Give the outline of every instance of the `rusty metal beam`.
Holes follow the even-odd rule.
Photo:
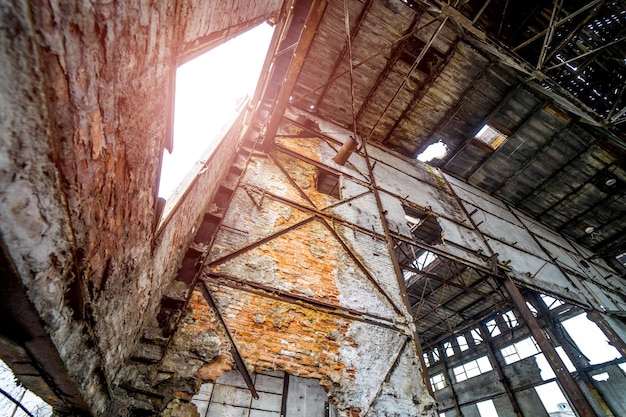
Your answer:
[[[482,6],[472,20],[472,24],[475,24],[486,9],[489,5],[491,1],[492,0],[485,0]]]
[[[445,25],[449,17],[444,17],[440,22],[438,27],[431,36],[428,42],[424,46],[415,60],[399,86],[374,125],[364,140],[365,143],[371,138],[379,124],[384,118],[391,107],[391,106],[397,97],[404,88],[412,73],[417,67]]]
[[[578,371],[578,375],[598,404],[607,415],[615,415],[600,393],[595,387],[586,369],[589,365],[589,361],[583,354],[572,340],[567,332],[563,327],[561,323],[561,319],[548,308],[543,299],[535,293],[531,293],[531,296],[534,301],[534,305],[538,308],[539,313],[542,315],[547,326],[545,327],[549,337],[554,340],[556,340],[572,363]]]
[[[362,8],[357,18],[356,24],[352,30],[351,29],[350,37],[353,38],[357,35],[361,27],[366,15],[370,8],[373,0],[367,0],[365,4]],[[330,73],[330,80],[334,76],[339,67],[348,53],[348,41],[345,42],[342,50],[337,58],[334,63]],[[323,100],[331,84],[332,83],[326,83],[320,94],[314,104],[315,108],[318,108],[320,104]]]
[[[579,14],[585,11],[599,3],[603,2],[603,0],[595,0],[584,6],[575,12],[569,15],[562,18],[555,23],[555,27],[557,27],[577,16]],[[538,33],[522,43],[512,48],[514,52],[524,47],[538,39],[539,39],[547,33],[548,27],[542,31]]]
[[[408,104],[403,111],[400,117],[396,119],[392,127],[385,137],[383,138],[382,143],[386,143],[392,136],[402,121],[424,96],[432,86],[435,79],[437,79],[441,72],[447,65],[456,51],[460,40],[458,37],[451,46],[448,52],[442,61],[436,69],[436,71],[432,71],[425,80],[423,84],[425,88],[416,88],[412,97]]]
[[[372,284],[379,292],[390,304],[393,308],[396,313],[400,316],[403,314],[399,307],[395,305],[394,301],[392,299],[382,287],[375,278],[369,271],[367,268],[354,252],[344,241],[334,229],[332,226],[327,223],[327,220],[319,218],[319,220],[323,223],[333,236],[340,244],[353,261],[359,267],[369,280]]]
[[[553,370],[560,385],[580,417],[598,417],[593,408],[572,376],[568,371],[553,345],[533,314],[528,307],[524,298],[511,278],[506,274],[502,279],[502,285],[540,348]]]
[[[480,29],[474,26],[473,22],[452,6],[440,0],[429,0],[436,4],[439,8],[441,17],[449,17],[464,32],[473,36],[467,37],[466,40],[486,52],[498,58],[501,63],[537,79],[542,80],[546,78],[545,74],[535,68],[522,59],[518,57],[492,39],[484,32]]]
[[[431,347],[442,341],[451,337],[455,334],[459,332],[464,331],[473,327],[480,323],[482,321],[496,314],[498,310],[496,308],[492,308],[474,316],[470,319],[463,322],[461,326],[456,327],[454,332],[448,333],[440,334],[436,339],[428,340],[426,346]],[[432,327],[425,330],[425,331],[429,331]]]
[[[237,250],[210,262],[206,264],[208,268],[213,268],[222,264],[248,251],[260,246],[294,230],[306,225],[316,219],[312,216],[283,229],[278,231],[251,243]]]
[[[347,319],[360,321],[366,323],[400,332],[404,332],[400,328],[393,323],[390,319],[342,306],[327,303],[321,300],[301,295],[271,287],[248,280],[220,273],[209,273],[200,278],[205,282],[227,287],[283,302],[295,305]]]
[[[454,387],[454,383],[450,375],[450,371],[446,353],[442,346],[438,346],[440,354],[440,359],[442,364],[444,377],[446,382],[449,386],[451,391],[452,397],[453,402],[457,417],[458,416],[463,416],[463,413],[461,412],[460,405],[458,400],[458,396]]]
[[[548,60],[553,56],[567,44],[598,12],[601,8],[605,0],[599,0],[583,7],[584,10],[580,10],[574,14],[567,17],[569,19],[576,15],[580,12],[586,10],[591,6],[597,5],[597,7],[593,10],[580,22],[550,51],[546,57],[546,60]]]
[[[258,400],[259,396],[255,388],[254,384],[242,358],[238,348],[222,315],[209,290],[206,283],[202,282],[198,285],[205,299],[216,315],[228,339],[233,350],[231,352],[237,368],[242,376],[254,399]]]
[[[416,27],[419,22],[421,15],[416,13],[409,28],[403,36],[402,41],[398,42],[396,46],[392,52],[383,69],[378,75],[376,80],[370,89],[357,113],[356,118],[358,122],[373,96],[375,95],[383,81],[386,80],[405,49],[410,37],[405,35],[415,34],[420,30],[435,22],[437,19],[433,19],[425,24],[417,28]]]
[[[281,86],[279,95],[275,102],[264,133],[266,140],[271,141],[273,140],[288,104],[291,95],[304,64],[305,60],[325,11],[327,4],[327,0],[313,0],[304,24],[304,28],[301,35],[288,68],[285,78]]]
[[[406,288],[403,275],[397,258],[394,249],[394,243],[386,216],[386,211],[383,206],[373,169],[373,165],[368,153],[367,146],[363,145],[363,150],[371,184],[371,189],[375,198],[378,214],[382,224],[389,255],[392,261],[393,266],[401,296],[403,300],[406,309],[406,313],[411,316],[411,307]],[[425,364],[420,340],[415,328],[411,328],[414,349],[420,363],[420,374],[429,394],[434,398],[434,394],[432,388],[428,382],[428,377]]]
[[[489,295],[473,288],[473,287],[463,284],[459,284],[452,281],[457,276],[454,276],[450,279],[442,278],[435,274],[421,271],[408,265],[404,264],[400,264],[400,268],[404,269],[446,285],[452,286],[456,288],[462,289],[473,294],[480,296],[488,300],[497,306],[502,303],[501,301],[489,298]],[[485,280],[480,280],[479,283],[483,282]]]
[[[544,61],[546,57],[548,51],[549,45],[552,40],[556,26],[555,20],[562,6],[563,0],[554,0],[554,6],[551,15],[549,24],[546,32],[536,68],[538,69],[542,69]]]
[[[386,47],[369,56],[355,64],[354,64],[352,68],[353,70],[376,58],[392,49],[397,43],[401,42],[407,38],[414,35],[414,32],[409,32],[394,41]],[[333,82],[342,77],[350,73],[349,69],[338,74],[322,84],[315,88],[307,91],[306,93],[296,99],[292,100],[292,103],[299,103],[303,99],[326,87]],[[436,21],[437,19],[432,20]]]
[[[394,359],[391,363],[391,365],[382,379],[377,391],[376,395],[372,396],[369,402],[366,407],[362,408],[367,411],[363,415],[368,415],[375,400],[378,399],[385,384],[391,374],[397,367],[399,363],[399,360],[410,338],[405,337],[394,357]],[[425,383],[429,383],[426,380]]]

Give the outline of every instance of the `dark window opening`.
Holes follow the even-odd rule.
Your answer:
[[[414,238],[425,243],[433,245],[440,244],[443,242],[443,231],[435,217],[424,211],[403,204],[403,206],[405,213],[405,218]]]
[[[316,179],[316,187],[317,191],[328,195],[341,200],[340,189],[341,191],[340,182],[340,176],[329,171],[325,170],[321,168],[317,168]]]

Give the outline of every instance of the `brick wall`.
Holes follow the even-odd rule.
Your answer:
[[[356,154],[352,163],[343,168],[333,163],[323,141],[286,122],[275,139],[290,152],[271,147],[267,151],[253,153],[215,235],[201,278],[206,285],[250,373],[275,371],[318,380],[341,415],[358,416],[398,413],[409,416],[430,415],[434,406],[420,378],[420,366],[412,336],[410,313],[404,303],[385,239],[380,236],[382,225],[376,202],[368,185],[367,168]],[[202,381],[213,381],[232,365],[233,350],[216,315],[197,288],[159,370],[170,369],[172,387],[185,385],[184,380],[195,380],[196,386],[186,385],[187,394],[178,393],[180,398],[188,398]],[[341,201],[316,190],[316,164],[343,173]],[[197,357],[202,344],[193,342],[206,337],[207,332],[221,342],[211,352],[215,359]],[[290,135],[283,142],[280,135]]]
[[[172,2],[17,2],[0,10],[3,23],[1,49],[4,64],[0,72],[3,113],[2,170],[1,186],[2,239],[39,314],[71,376],[95,415],[112,407],[114,379],[131,352],[148,317],[155,316],[163,290],[171,280],[211,196],[204,194],[174,220],[159,241],[154,243],[154,209],[160,157],[166,138],[171,112],[169,94],[177,60],[187,41],[201,47],[212,33],[235,33],[278,12],[280,0],[224,1],[215,2],[187,1],[179,8]],[[200,180],[209,184],[220,183],[234,153],[232,148],[213,162],[212,169]],[[211,186],[199,189],[211,192]]]

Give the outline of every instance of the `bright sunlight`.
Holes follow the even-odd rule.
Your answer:
[[[220,139],[219,133],[234,121],[241,102],[254,93],[274,28],[264,23],[244,33],[198,57],[182,65],[177,69],[176,81],[173,148],[173,153],[164,152],[158,197],[169,198],[199,160],[217,147]]]

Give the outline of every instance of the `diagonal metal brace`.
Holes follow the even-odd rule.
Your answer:
[[[213,311],[214,311],[223,327],[233,350],[233,355],[236,366],[242,376],[254,399],[258,400],[259,396],[255,388],[251,377],[247,369],[235,342],[208,288],[204,282],[200,282],[198,285],[205,299]]]

